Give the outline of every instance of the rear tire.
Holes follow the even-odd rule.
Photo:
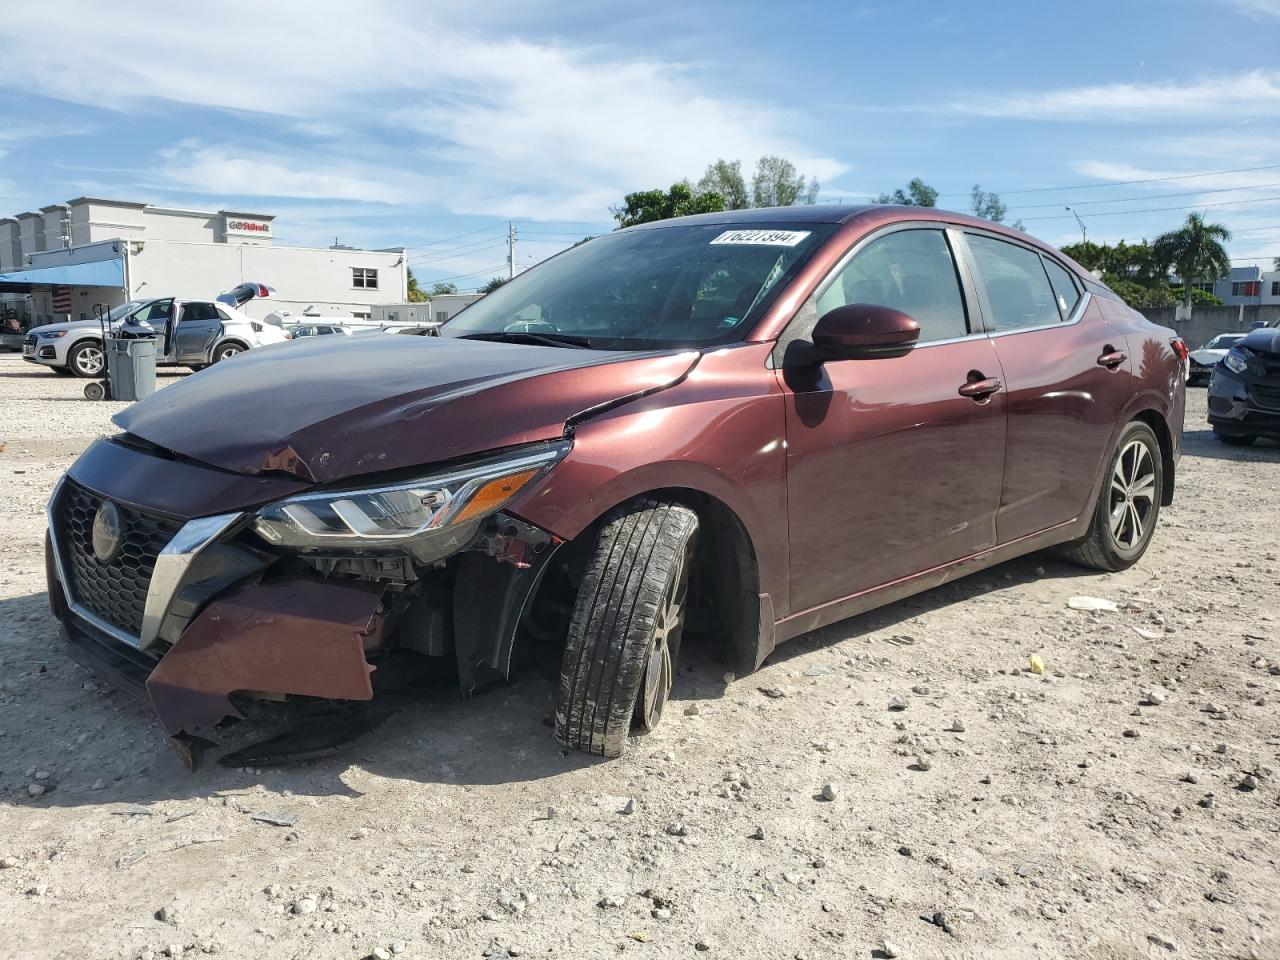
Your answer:
[[[102,376],[105,368],[105,353],[101,344],[97,341],[85,340],[73,346],[67,354],[67,367],[76,376],[82,378],[98,378]]]
[[[620,756],[633,723],[647,732],[657,725],[669,695],[684,624],[689,573],[699,527],[694,511],[666,500],[645,497],[622,505],[607,515],[598,534],[575,602],[562,662],[556,717],[556,736],[565,747],[608,757]]]
[[[1221,442],[1230,446],[1235,446],[1244,447],[1253,445],[1257,439],[1257,435],[1247,434],[1232,434],[1221,432],[1216,428],[1214,428],[1215,437]]]
[[[245,351],[245,347],[236,343],[226,343],[217,347],[214,352],[213,361],[215,363],[228,359]]]
[[[1063,546],[1060,551],[1065,558],[1082,566],[1113,572],[1126,569],[1136,563],[1148,547],[1158,519],[1163,492],[1163,464],[1158,440],[1149,426],[1141,421],[1132,421],[1123,430],[1110,460],[1088,533],[1083,539]]]

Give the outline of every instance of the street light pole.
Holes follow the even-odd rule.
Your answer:
[[[1064,208],[1074,216],[1082,232],[1082,243],[1087,243],[1087,229],[1084,223],[1076,211],[1071,206],[1067,206]]]

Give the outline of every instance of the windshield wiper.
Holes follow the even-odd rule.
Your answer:
[[[460,335],[459,339],[466,339],[488,341],[500,341],[523,342],[541,345],[562,347],[591,348],[590,338],[558,333],[541,333],[526,331],[498,331]]]

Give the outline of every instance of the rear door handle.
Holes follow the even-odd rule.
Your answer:
[[[1109,345],[1104,348],[1104,352],[1098,357],[1096,361],[1098,365],[1113,369],[1117,368],[1127,360],[1127,356],[1124,352],[1116,350]]]
[[[1003,383],[997,378],[981,378],[969,380],[957,390],[959,395],[977,400],[984,400],[1001,389]]]

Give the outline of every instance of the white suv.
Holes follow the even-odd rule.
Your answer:
[[[229,304],[212,300],[159,298],[143,301],[132,301],[115,308],[107,315],[107,322],[113,331],[126,324],[133,326],[147,323],[157,335],[156,360],[158,366],[185,365],[197,370],[246,350],[291,339],[291,335],[278,326],[251,318]],[[100,322],[94,320],[52,324],[30,329],[23,343],[23,359],[49,367],[58,373],[88,378],[102,377],[104,356]]]

